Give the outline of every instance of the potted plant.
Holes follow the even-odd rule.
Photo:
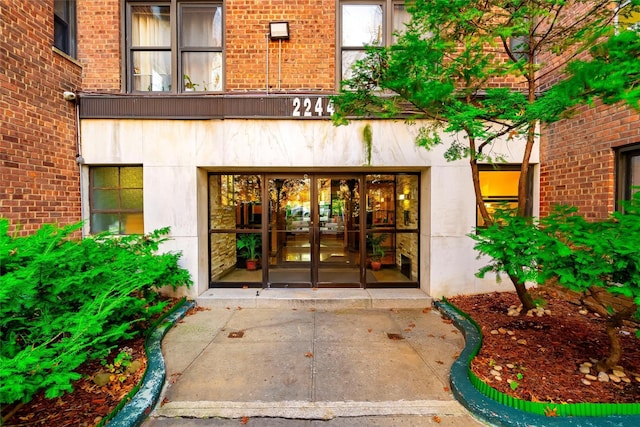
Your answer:
[[[197,90],[198,83],[193,83],[189,75],[185,74],[184,73],[183,79],[184,77],[184,83],[185,91],[193,91]]]
[[[261,244],[261,235],[252,233],[250,234],[238,234],[237,241],[238,256],[246,259],[246,264],[247,270],[256,270],[260,255],[257,251]]]
[[[368,242],[371,247],[371,266],[372,270],[376,271],[381,269],[382,265],[382,259],[386,253],[382,247],[383,242],[388,238],[387,234],[370,234],[366,237]]]

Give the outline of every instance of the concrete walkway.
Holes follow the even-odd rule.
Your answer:
[[[412,426],[419,425],[466,426],[484,425],[471,417],[463,407],[455,401],[449,389],[448,370],[464,344],[463,336],[432,307],[430,298],[418,290],[305,289],[271,290],[215,290],[216,295],[205,295],[197,301],[204,310],[188,316],[164,337],[163,350],[167,367],[167,384],[158,404],[143,427],[185,426],[229,426],[233,425],[266,426]]]

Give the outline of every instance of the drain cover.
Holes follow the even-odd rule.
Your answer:
[[[228,338],[242,338],[244,334],[244,331],[240,330],[242,331],[231,332],[228,334]]]

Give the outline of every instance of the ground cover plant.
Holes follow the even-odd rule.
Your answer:
[[[163,310],[167,302],[160,299],[154,288],[162,286],[178,287],[191,285],[189,273],[178,265],[179,253],[157,253],[161,243],[167,239],[168,227],[145,235],[125,236],[119,237],[106,233],[82,239],[75,238],[82,224],[61,227],[45,225],[33,235],[21,237],[8,234],[8,220],[0,219],[0,405],[27,402],[39,391],[43,390],[47,398],[54,398],[72,390],[71,382],[80,378],[75,369],[88,360],[103,358],[121,342],[143,334],[145,321]]]

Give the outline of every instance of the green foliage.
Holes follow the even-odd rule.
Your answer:
[[[579,16],[561,0],[535,1],[530,2],[493,0],[482,2],[475,0],[415,0],[407,6],[413,17],[395,45],[386,48],[370,47],[365,58],[355,64],[351,78],[343,83],[341,93],[333,99],[336,106],[335,124],[346,124],[349,117],[406,117],[410,119],[423,118],[440,122],[437,126],[427,125],[416,142],[428,149],[442,141],[436,131],[457,134],[461,132],[467,136],[467,142],[454,142],[447,152],[447,160],[455,160],[469,156],[480,158],[491,156],[488,147],[497,137],[523,135],[539,121],[548,122],[559,120],[572,106],[587,101],[585,92],[613,100],[638,100],[637,32],[626,31],[614,36],[610,0],[578,1],[582,6]],[[554,62],[555,71],[572,77],[549,97],[534,96],[539,90],[539,72],[545,66],[539,61],[543,56]],[[521,91],[495,87],[494,80],[507,78],[522,83]],[[590,49],[594,57],[592,61],[569,61],[574,55],[565,55],[569,50],[578,53]],[[637,10],[637,0],[624,10]],[[474,139],[479,140],[476,148],[468,145]]]
[[[477,173],[477,162],[495,163],[504,160],[492,149],[495,141],[524,143],[521,176],[526,176],[536,139],[536,128],[541,123],[555,122],[569,115],[576,106],[600,97],[606,102],[624,101],[638,109],[640,94],[640,45],[637,32],[615,30],[612,0],[546,0],[542,1],[466,0],[416,0],[406,3],[412,18],[395,45],[388,47],[368,47],[365,58],[355,63],[350,80],[343,81],[340,94],[332,98],[336,112],[332,118],[335,125],[346,124],[351,117],[404,118],[413,123],[422,118],[415,143],[427,149],[443,144],[443,134],[452,135],[443,155],[448,162],[470,158],[477,206],[486,224],[494,222],[485,207]],[[503,246],[504,254],[486,247],[492,254],[495,264],[484,269],[508,272],[524,305],[528,307],[530,298],[522,280],[538,280],[536,253],[517,240]],[[518,215],[524,215],[527,192],[526,186],[518,186]],[[565,79],[550,87],[540,87],[548,71]],[[542,238],[534,224],[522,224],[531,238]],[[640,10],[640,0],[631,0],[624,9],[626,14]],[[499,88],[506,81],[515,83],[515,89]],[[512,222],[515,233],[519,224]]]
[[[121,382],[125,381],[127,377],[126,373],[128,368],[131,364],[132,360],[132,349],[125,347],[118,352],[112,363],[109,363],[105,360],[101,361],[101,364],[105,367],[107,371],[117,376],[117,379]]]
[[[487,265],[481,268],[477,275],[482,278],[489,272],[495,273],[499,280],[501,274],[505,273],[523,282],[534,282],[541,283],[544,279],[539,270],[540,260],[540,248],[543,247],[553,251],[553,242],[549,239],[547,234],[541,231],[536,220],[532,218],[518,216],[513,210],[505,208],[497,210],[494,216],[496,220],[493,224],[485,228],[477,228],[476,233],[468,234],[476,243],[474,248],[482,254],[490,257]]]
[[[147,235],[118,237],[106,233],[80,240],[71,237],[80,229],[81,223],[60,228],[47,224],[31,236],[17,237],[8,235],[8,220],[0,219],[0,403],[4,404],[29,400],[39,389],[44,389],[47,397],[55,397],[71,389],[70,382],[80,377],[74,370],[89,358],[101,357],[120,340],[132,337],[142,332],[144,322],[161,311],[166,303],[160,302],[154,288],[167,285],[174,287],[192,284],[188,272],[178,266],[179,254],[155,254],[169,229],[157,230]]]
[[[551,215],[538,221],[531,218],[519,217],[508,211],[498,211],[496,223],[486,228],[478,228],[475,234],[470,235],[476,242],[475,249],[491,258],[478,274],[481,278],[486,272],[505,273],[512,275],[523,281],[535,281],[541,283],[552,277],[561,285],[579,293],[586,293],[593,287],[601,288],[612,294],[624,295],[634,300],[636,305],[640,307],[640,191],[636,191],[631,201],[623,202],[624,212],[615,212],[606,220],[592,222],[577,214],[577,208],[562,206],[555,207]]]
[[[367,165],[371,165],[372,145],[372,139],[373,139],[371,126],[370,124],[366,124],[363,129],[363,138],[365,145],[366,151]]]
[[[248,234],[239,234],[237,237],[237,248],[239,251],[239,256],[243,257],[249,260],[257,260],[260,256],[258,249],[261,244],[261,237],[259,234],[252,233]]]
[[[379,261],[384,257],[385,253],[384,249],[381,247],[384,242],[388,238],[388,234],[367,234],[367,241],[371,248],[372,254],[371,259]]]
[[[588,222],[581,216],[575,214],[576,210],[563,207],[558,208],[544,222],[545,232],[557,241],[561,250],[554,254],[547,251],[541,251],[544,268],[548,274],[558,278],[560,284],[578,292],[584,292],[593,286],[603,288],[609,293],[623,295],[632,299],[640,306],[640,192],[636,192],[632,200],[623,203],[624,212],[614,212],[607,221]]]

